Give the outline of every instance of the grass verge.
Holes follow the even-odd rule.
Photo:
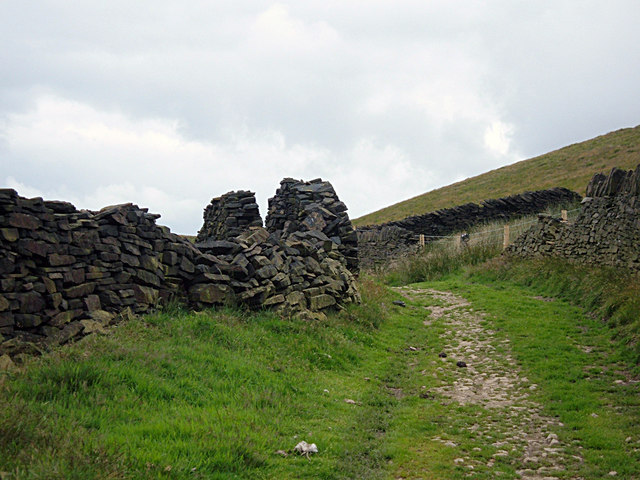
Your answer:
[[[270,313],[252,313],[234,310],[210,311],[198,314],[177,309],[147,316],[122,324],[106,337],[90,337],[45,357],[34,359],[17,372],[3,375],[0,390],[0,478],[26,478],[225,478],[321,478],[326,479],[381,478],[385,463],[384,435],[398,402],[383,385],[403,372],[404,363],[388,352],[401,352],[413,332],[398,321],[384,321],[389,304],[389,291],[365,278],[360,285],[365,304],[352,307],[322,323],[282,319]],[[320,453],[310,458],[277,455],[276,450],[290,451],[300,440],[317,443]]]

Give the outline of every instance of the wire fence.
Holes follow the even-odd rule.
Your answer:
[[[424,246],[427,242],[427,240],[439,242],[445,242],[448,240],[463,244],[474,243],[485,240],[491,237],[498,239],[500,231],[502,235],[505,248],[510,243],[510,239],[524,232],[528,226],[538,223],[538,218],[512,223],[505,222],[502,226],[498,227],[493,226],[487,229],[481,230],[472,228],[467,231],[442,236],[434,235],[420,235],[419,246]],[[569,221],[582,209],[577,208],[570,210],[563,210],[560,212],[563,220]]]

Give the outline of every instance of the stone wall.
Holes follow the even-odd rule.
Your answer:
[[[608,265],[640,270],[640,166],[634,171],[614,169],[608,175],[598,174],[594,176],[587,188],[587,196],[583,201],[581,211],[573,223],[564,223],[559,219],[540,215],[538,223],[519,237],[507,250],[506,254],[523,257],[544,256],[559,256],[583,263],[597,265]]]
[[[156,223],[158,216],[131,204],[108,207],[98,212],[79,211],[70,203],[21,198],[14,190],[4,189],[0,191],[0,354],[34,353],[85,334],[101,330],[124,315],[145,312],[173,298],[198,308],[229,303],[245,305],[251,308],[272,308],[287,315],[296,314],[312,318],[321,318],[324,310],[359,300],[355,282],[336,243],[321,231],[310,229],[285,235],[280,232],[271,233],[251,221],[237,237],[229,237],[230,228],[217,233],[227,239],[215,240],[210,238],[195,245]],[[246,202],[232,202],[238,192],[220,197],[229,218],[236,218],[237,207],[229,207],[231,203],[256,204],[252,194],[241,196]],[[221,213],[222,224],[230,226]]]
[[[261,227],[263,223],[259,213],[259,208],[256,201],[254,193],[249,191],[239,191],[235,192],[231,192],[211,200],[210,204],[205,208],[203,216],[204,221],[201,229],[198,233],[196,240],[201,241],[212,238],[219,239],[230,239],[236,237],[245,231],[252,227]]]
[[[479,204],[470,203],[421,215],[408,217],[402,220],[379,225],[358,227],[357,231],[360,265],[364,268],[371,268],[377,265],[384,265],[397,258],[417,251],[420,234],[424,235],[427,242],[441,236],[445,236],[468,229],[473,226],[494,221],[509,220],[541,212],[553,206],[574,203],[580,200],[580,196],[576,193],[564,188],[527,192],[497,199],[486,200]]]
[[[358,239],[347,213],[347,206],[340,201],[332,185],[328,182],[317,179],[307,182],[295,180],[291,178],[285,178],[281,182],[275,196],[269,199],[269,208],[265,224],[268,232],[281,232],[285,236],[292,232],[320,231],[336,244],[339,252],[346,260],[347,267],[353,274],[358,272]]]

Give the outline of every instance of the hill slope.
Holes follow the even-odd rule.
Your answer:
[[[521,161],[423,194],[355,219],[351,222],[357,226],[383,223],[471,202],[477,203],[488,198],[497,198],[519,193],[529,190],[538,190],[556,187],[565,187],[584,195],[586,186],[593,175],[599,172],[607,172],[613,167],[631,169],[640,164],[640,126],[616,131],[530,159]]]

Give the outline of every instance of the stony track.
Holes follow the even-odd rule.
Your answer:
[[[556,433],[562,425],[559,421],[544,415],[542,406],[531,398],[538,385],[531,383],[520,371],[510,351],[509,340],[501,338],[489,327],[482,312],[474,310],[471,304],[463,298],[448,292],[410,287],[401,287],[396,290],[412,302],[422,304],[421,308],[430,311],[424,324],[443,328],[442,338],[445,345],[440,360],[442,364],[437,370],[438,386],[433,391],[452,404],[473,405],[482,407],[482,415],[465,427],[476,445],[471,452],[462,452],[453,462],[468,469],[467,476],[474,477],[474,471],[490,469],[499,461],[507,461],[514,467],[519,478],[530,480],[551,480],[570,477],[570,465],[583,461],[580,457],[567,454]],[[488,461],[481,453],[488,445],[496,450]],[[433,439],[456,448],[456,443],[436,435]],[[496,470],[496,479],[501,474]]]

